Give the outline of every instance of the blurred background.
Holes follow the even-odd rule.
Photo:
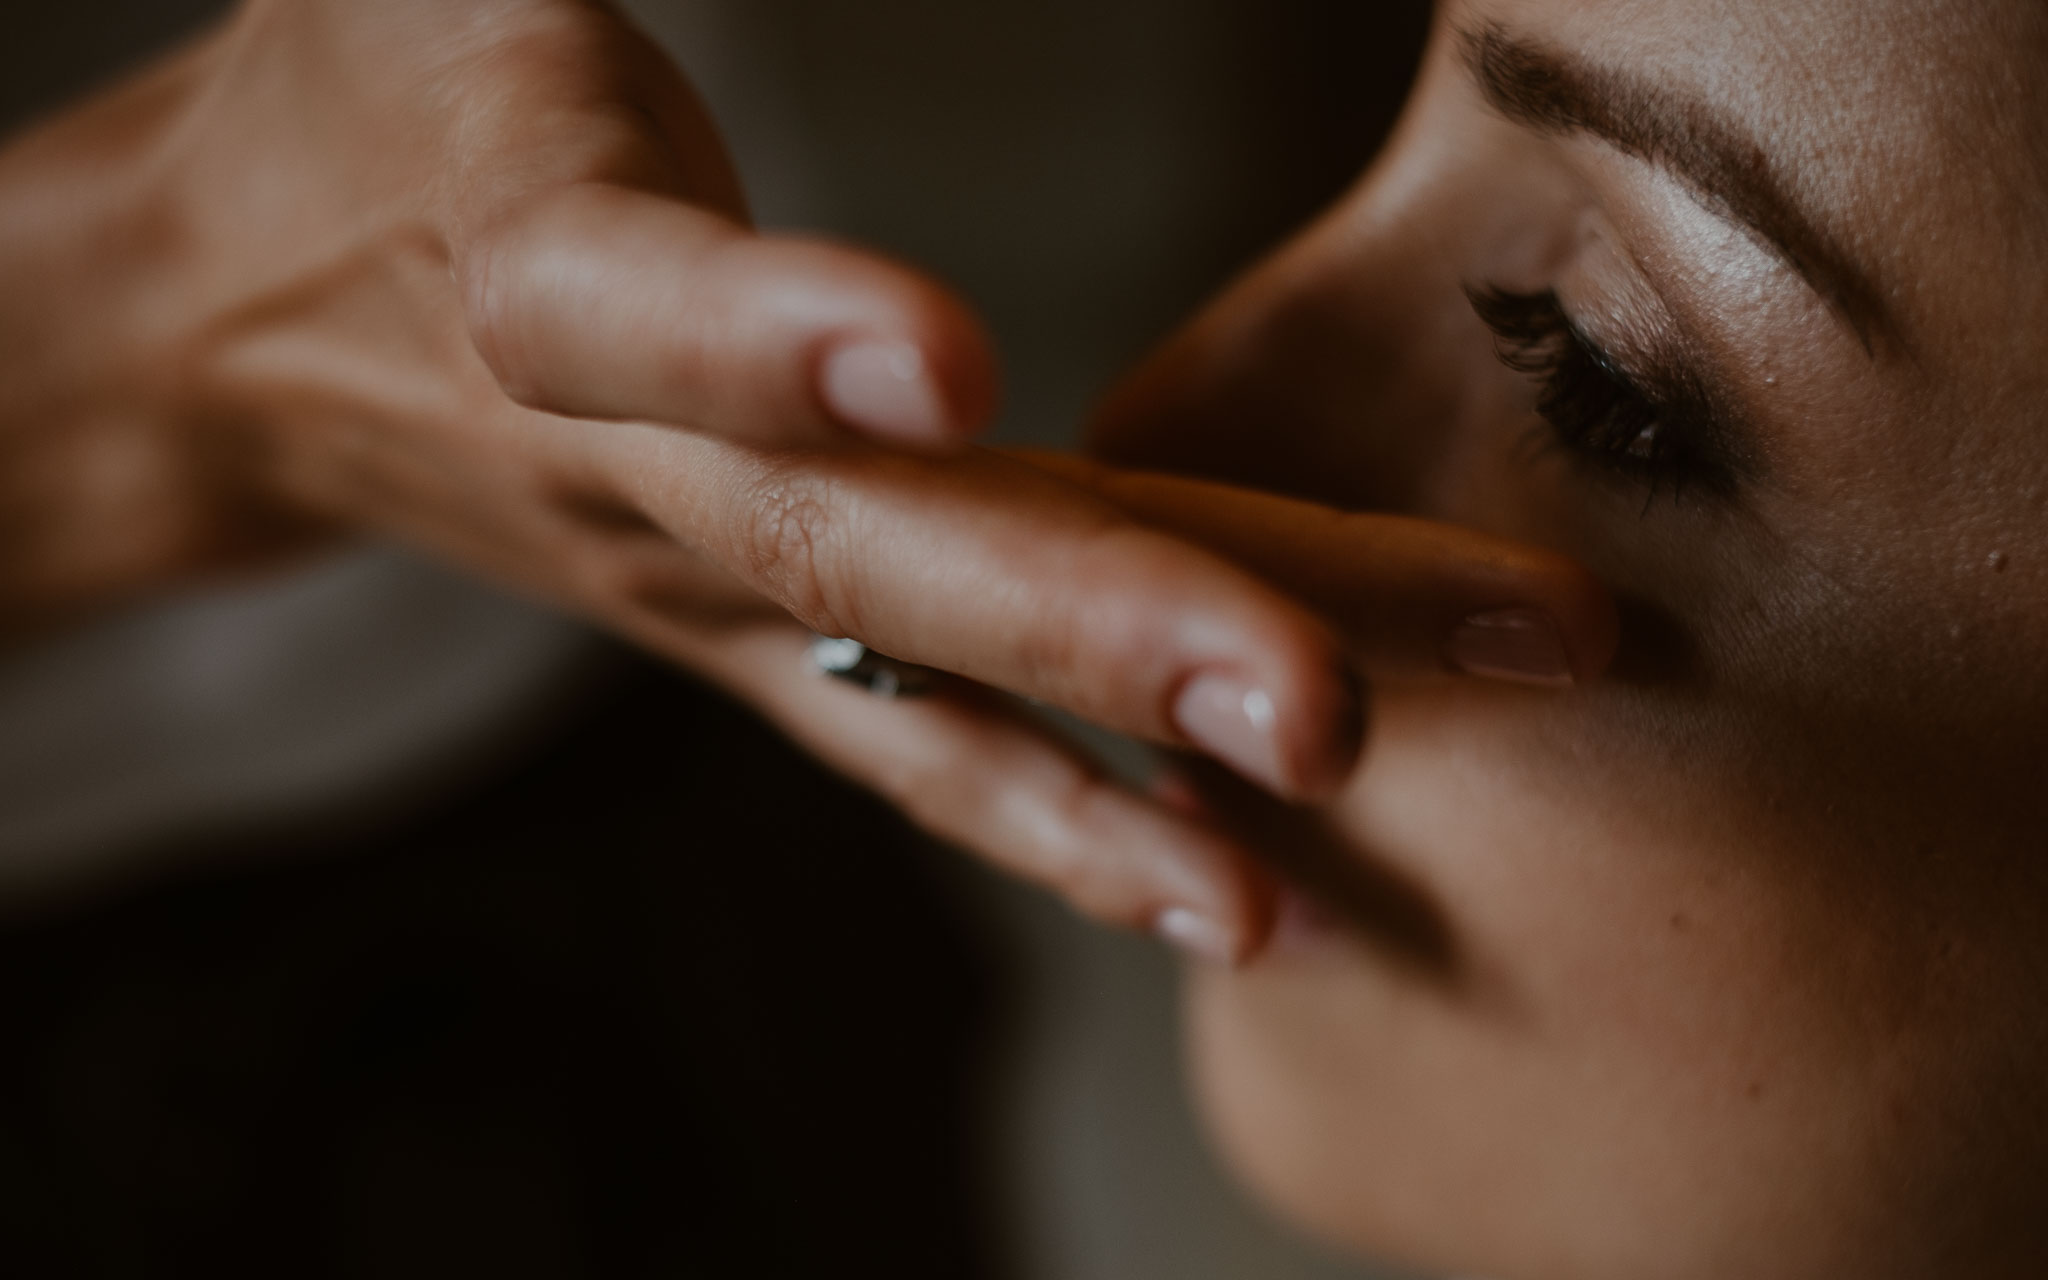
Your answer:
[[[818,1276],[873,1265],[905,1280],[1315,1280],[1379,1275],[1293,1239],[1232,1188],[1201,1145],[1178,1074],[1172,963],[1149,941],[1108,935],[920,840],[878,805],[823,774],[736,707],[598,636],[391,548],[369,547],[277,581],[142,607],[0,662],[0,1273],[27,1276]],[[1429,15],[1420,0],[635,0],[627,6],[691,71],[727,128],[763,223],[861,239],[931,268],[984,308],[1007,360],[1006,439],[1066,443],[1095,395],[1192,307],[1357,177],[1405,95]],[[0,127],[13,130],[220,15],[211,0],[85,0],[10,7],[0,60]]]

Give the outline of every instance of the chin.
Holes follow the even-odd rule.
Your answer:
[[[1740,804],[1684,805],[1676,793],[1597,803],[1556,776],[1490,762],[1451,736],[1436,750],[1396,704],[1359,784],[1326,817],[1363,871],[1367,912],[1290,905],[1273,949],[1245,969],[1192,971],[1187,994],[1189,1071],[1213,1142],[1242,1183],[1286,1220],[1346,1251],[1434,1272],[1514,1280],[1821,1280],[2046,1275],[2037,1188],[2047,1185],[2048,1120],[2027,1063],[2039,1061],[2040,1020],[2014,1010],[2018,979],[1994,930],[1958,935],[1919,926],[1912,901],[1866,853],[1857,861],[1745,818]],[[1796,868],[1860,866],[1860,896]],[[1514,746],[1498,724],[1489,740]]]
[[[1377,950],[1317,928],[1242,970],[1194,969],[1187,982],[1187,1051],[1199,1108],[1218,1152],[1240,1181],[1283,1219],[1345,1252],[1432,1272],[1513,1280],[1945,1280],[2048,1275],[2038,1192],[2043,1180],[2039,1088],[2017,1069],[2027,1054],[1993,1055],[1960,1039],[1891,1032],[1888,1044],[1865,1038],[1870,1014],[1844,986],[1826,1011],[1785,972],[1695,972],[1690,986],[1622,949],[1613,954],[1608,985],[1509,984],[1541,998],[1511,998],[1483,983],[1452,996]],[[1682,1022],[1708,1033],[1690,1042],[1672,1029]]]

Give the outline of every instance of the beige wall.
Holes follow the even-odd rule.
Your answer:
[[[1372,150],[1403,94],[1427,8],[1412,0],[788,0],[634,0],[629,6],[708,84],[769,222],[823,227],[887,246],[935,268],[983,305],[1001,337],[1012,379],[1008,430],[1038,441],[1064,438],[1094,390],[1231,272],[1346,184]]]

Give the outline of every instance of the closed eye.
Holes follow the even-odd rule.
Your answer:
[[[1475,312],[1494,336],[1496,352],[1504,365],[1539,380],[1536,410],[1565,454],[1609,477],[1646,487],[1650,495],[1696,491],[1725,495],[1733,492],[1742,476],[1708,396],[1695,378],[1674,370],[1661,371],[1653,378],[1637,377],[1596,343],[1572,320],[1554,291],[1520,293],[1489,286],[1465,290]]]

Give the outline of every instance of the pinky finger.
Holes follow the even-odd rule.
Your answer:
[[[819,675],[806,658],[806,636],[791,627],[766,627],[719,636],[691,655],[692,663],[734,689],[827,763],[882,795],[934,836],[972,852],[1002,870],[1050,889],[1084,914],[1116,926],[1150,930],[1202,959],[1243,964],[1262,948],[1272,928],[1275,889],[1270,877],[1240,845],[1188,815],[1133,794],[1106,777],[1073,747],[998,699],[965,682],[923,698],[887,700]]]

